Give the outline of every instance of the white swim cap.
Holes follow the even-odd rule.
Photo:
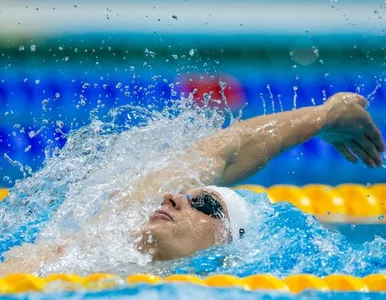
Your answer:
[[[242,237],[245,232],[247,222],[249,218],[250,214],[246,201],[232,189],[226,187],[208,186],[204,188],[210,189],[218,193],[222,198],[226,205],[229,217],[231,228],[232,237],[233,241],[235,241]]]

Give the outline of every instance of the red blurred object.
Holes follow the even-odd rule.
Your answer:
[[[192,74],[194,75],[185,76],[182,81],[183,85],[183,91],[187,95],[197,89],[197,91],[194,95],[194,99],[199,105],[204,106],[204,95],[212,92],[211,99],[213,101],[209,101],[209,106],[224,108],[225,104],[222,98],[221,91],[221,86],[220,82],[226,83],[226,87],[224,89],[224,94],[227,102],[232,111],[238,111],[245,103],[245,94],[242,86],[238,79],[231,75],[227,74],[222,74],[210,77],[197,74]]]

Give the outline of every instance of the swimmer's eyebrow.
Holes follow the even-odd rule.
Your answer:
[[[207,190],[204,188],[200,190],[203,192],[201,193],[205,193],[213,196],[217,199],[215,200],[222,200],[221,196],[217,193],[216,192],[211,190]]]
[[[187,192],[190,190],[187,189],[182,190],[178,191],[179,194],[184,194],[182,195],[191,194]]]
[[[213,191],[209,190],[207,190],[204,188],[199,188],[195,189],[184,189],[179,191],[180,194],[194,196],[192,197],[197,197],[203,194],[208,194],[212,196],[218,201],[219,201],[222,207],[224,204],[222,199],[220,195],[219,195]],[[193,191],[189,193],[188,193],[189,191]]]
[[[206,190],[205,188],[199,188],[201,189],[196,189],[198,190],[198,194],[197,197],[203,194],[207,194],[212,196],[213,198],[219,202],[222,207],[226,206],[225,205],[224,201],[223,201],[221,196],[214,191],[210,190]]]

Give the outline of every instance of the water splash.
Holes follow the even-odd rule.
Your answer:
[[[223,125],[227,113],[215,108],[197,107],[192,96],[185,99],[167,102],[161,110],[127,104],[111,110],[104,120],[93,119],[91,124],[68,134],[66,146],[48,157],[43,168],[26,179],[17,182],[8,199],[0,205],[0,253],[17,244],[36,241],[36,245],[61,244],[66,246],[63,255],[58,259],[43,265],[37,272],[42,275],[59,272],[86,274],[92,272],[109,272],[124,275],[141,272],[163,275],[174,273],[194,273],[202,275],[218,272],[241,276],[268,272],[281,277],[293,273],[313,273],[320,276],[330,273],[341,272],[361,276],[373,272],[386,272],[385,240],[380,238],[361,245],[352,245],[341,235],[324,228],[311,216],[304,214],[290,205],[282,203],[272,206],[264,195],[257,195],[250,192],[242,192],[251,205],[252,217],[245,238],[234,244],[205,250],[191,257],[175,261],[150,263],[151,258],[138,252],[133,245],[135,241],[134,235],[138,227],[155,207],[155,201],[151,197],[153,190],[144,191],[143,199],[134,199],[131,193],[138,178],[159,170],[168,162],[174,161],[176,169],[184,163],[174,159],[200,139],[210,136]],[[198,181],[198,175],[192,172],[179,178],[181,182],[192,180]],[[25,255],[16,249],[6,256],[21,257]],[[170,182],[166,182],[157,193],[168,192]],[[133,200],[143,200],[141,204]],[[29,257],[34,258],[31,250]]]
[[[298,94],[297,96],[298,86],[293,86],[293,109],[296,109],[297,107],[297,100]]]
[[[196,107],[191,99],[171,101],[160,111],[139,106],[125,105],[111,110],[103,122],[94,118],[91,124],[68,134],[66,146],[46,159],[44,167],[30,177],[16,183],[7,200],[0,204],[1,227],[0,242],[0,252],[4,252],[13,246],[25,242],[35,242],[39,245],[65,244],[66,248],[64,255],[57,261],[45,264],[39,271],[40,275],[55,272],[72,272],[82,274],[103,270],[123,274],[138,271],[140,266],[148,265],[150,258],[139,253],[134,247],[133,235],[154,208],[154,200],[149,197],[155,193],[150,189],[144,192],[144,199],[132,199],[126,203],[123,199],[133,197],[130,193],[136,183],[136,179],[161,169],[167,161],[171,161],[190,147],[198,140],[209,136],[221,127],[225,119],[224,113],[220,109],[205,107]],[[186,182],[195,179],[199,184],[198,175],[192,172],[186,175]],[[93,222],[103,207],[106,212],[99,222]],[[23,257],[24,253],[18,253],[16,249],[7,256]],[[167,181],[158,194],[169,191]],[[125,202],[125,209],[120,212],[115,210]],[[135,201],[143,201],[142,205]]]
[[[377,80],[376,85],[373,91],[369,94],[368,94],[366,98],[369,102],[370,105],[371,103],[374,99],[374,97],[377,92],[382,86],[382,84],[378,81]]]
[[[268,84],[266,87],[268,91],[270,100],[271,100],[272,109],[272,113],[276,112],[275,111],[275,107],[274,98],[271,88],[272,87]]]
[[[263,110],[263,115],[266,115],[267,112],[265,99],[263,93],[260,93],[260,99],[262,100]]]

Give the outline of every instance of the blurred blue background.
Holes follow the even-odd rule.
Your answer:
[[[0,187],[11,187],[19,179],[42,167],[45,155],[64,145],[68,131],[89,124],[91,115],[102,117],[109,109],[126,103],[139,104],[153,103],[161,108],[165,100],[175,99],[198,88],[197,101],[205,92],[214,92],[213,98],[219,98],[219,80],[227,82],[225,94],[235,115],[244,104],[249,103],[243,110],[243,118],[320,104],[333,93],[341,91],[359,92],[370,100],[369,111],[382,131],[386,135],[386,46],[385,27],[386,5],[383,1],[239,1],[111,1],[66,2],[50,1],[3,1],[0,5],[0,120]],[[334,185],[345,182],[373,183],[386,181],[386,169],[371,170],[361,165],[351,165],[338,155],[332,147],[317,139],[313,140],[290,150],[274,160],[262,171],[247,181],[268,186],[277,183],[303,184],[319,182]]]

